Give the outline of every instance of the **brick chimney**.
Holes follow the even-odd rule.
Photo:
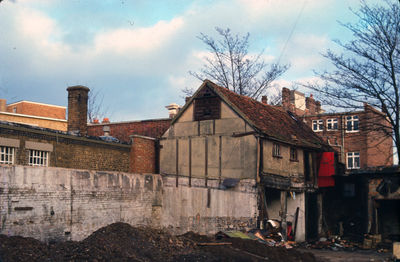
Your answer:
[[[312,114],[316,114],[317,112],[317,108],[316,101],[314,99],[312,94],[311,93],[309,98],[308,96],[306,99],[306,108],[309,109],[309,113]]]
[[[83,136],[87,136],[87,113],[88,93],[90,89],[84,86],[79,85],[75,86],[71,86],[67,88],[68,94],[68,131],[79,134]]]
[[[285,110],[289,110],[291,109],[290,104],[291,104],[290,101],[290,90],[288,88],[284,87],[282,89],[282,106]]]
[[[262,96],[261,101],[263,104],[268,104],[268,100],[267,96]]]
[[[5,112],[6,110],[6,99],[0,99],[0,110],[1,112]]]

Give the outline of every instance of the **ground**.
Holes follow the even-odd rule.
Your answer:
[[[0,261],[120,261],[283,261],[288,262],[301,261],[306,262],[329,261],[326,253],[312,253],[307,249],[287,249],[280,247],[270,247],[257,241],[253,240],[235,238],[225,239],[217,241],[213,238],[203,236],[190,232],[180,236],[173,236],[163,231],[144,227],[136,228],[124,223],[115,223],[98,230],[82,241],[78,242],[71,241],[46,244],[32,238],[27,238],[16,236],[9,237],[4,235],[0,235]],[[332,261],[370,261],[372,260],[345,260],[345,256],[341,259]],[[384,261],[376,259],[372,261]]]

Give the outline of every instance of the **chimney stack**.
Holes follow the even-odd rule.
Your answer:
[[[174,116],[178,114],[180,108],[179,105],[176,104],[176,103],[172,103],[169,105],[165,107],[168,109],[169,113],[169,118],[173,118]]]
[[[286,110],[290,110],[290,90],[288,88],[284,87],[282,89],[282,107]]]
[[[1,112],[5,112],[6,110],[6,99],[0,99],[0,110]]]
[[[314,99],[312,94],[310,94],[310,96],[306,98],[306,108],[309,109],[309,113],[311,114],[315,114],[318,113],[316,109],[317,109],[316,101]]]
[[[87,111],[88,97],[88,93],[90,89],[84,86],[78,85],[76,86],[71,86],[67,88],[68,94],[68,131],[79,134],[83,136],[87,136]]]
[[[263,104],[268,104],[268,100],[267,96],[262,96],[261,100]]]

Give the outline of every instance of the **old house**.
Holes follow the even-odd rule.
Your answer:
[[[334,151],[293,113],[237,94],[206,80],[172,121],[170,127],[160,140],[160,171],[164,178],[165,190],[176,190],[175,202],[181,201],[181,209],[172,210],[164,215],[173,218],[178,222],[185,224],[184,217],[193,217],[200,231],[205,231],[214,224],[237,228],[248,228],[265,225],[266,219],[280,219],[284,228],[287,222],[292,222],[296,232],[296,240],[302,240],[317,236],[320,216],[320,210],[317,192],[318,188],[318,176],[334,175],[335,170],[333,166],[325,173],[319,168],[322,152]],[[187,192],[196,190],[208,193],[194,197]],[[224,191],[236,194],[233,198],[215,193]],[[238,223],[227,223],[228,219]]]

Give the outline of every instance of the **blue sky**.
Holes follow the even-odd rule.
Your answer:
[[[186,87],[198,87],[201,83],[188,74],[188,70],[195,71],[200,68],[207,53],[206,48],[196,37],[201,32],[215,37],[215,27],[230,28],[238,34],[250,33],[251,54],[265,49],[265,60],[275,62],[281,57],[281,62],[291,64],[291,68],[274,84],[279,88],[298,82],[314,79],[313,69],[319,70],[329,66],[320,54],[328,48],[335,48],[332,39],[348,39],[352,36],[339,25],[337,21],[348,22],[355,21],[354,15],[349,11],[349,7],[358,8],[359,0],[240,0],[192,1],[174,0],[168,1],[122,0],[3,0],[0,5],[0,96],[10,102],[25,100],[67,106],[66,87],[79,84],[85,85],[104,94],[104,105],[109,108],[110,121],[123,121],[165,117],[169,116],[165,106],[173,102],[183,104],[182,89]]]

